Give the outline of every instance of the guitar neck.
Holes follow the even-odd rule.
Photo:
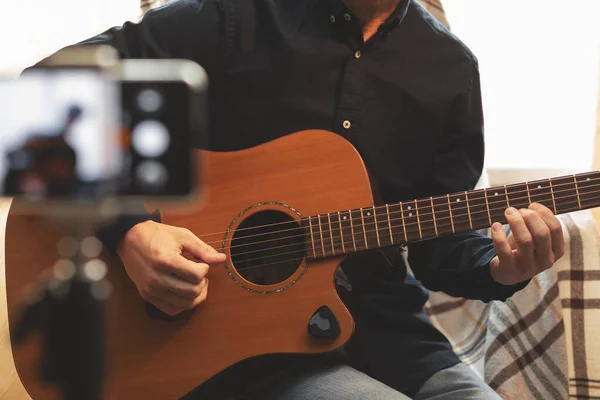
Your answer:
[[[556,215],[600,206],[600,171],[590,172],[483,189],[455,193],[373,207],[368,207],[306,217],[303,222],[310,239],[307,245],[307,257],[314,259],[397,245],[486,228],[497,222],[504,224],[507,222],[504,216],[505,209],[509,207],[526,208],[532,203],[539,203],[549,208]]]

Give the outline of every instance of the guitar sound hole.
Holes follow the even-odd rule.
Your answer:
[[[300,265],[305,254],[305,242],[307,238],[299,223],[283,212],[268,210],[258,212],[245,219],[239,226],[233,235],[231,249],[231,259],[235,269],[239,272],[241,276],[250,282],[260,285],[267,285],[276,284],[284,281],[294,274]]]

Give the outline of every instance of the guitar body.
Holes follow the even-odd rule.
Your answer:
[[[373,205],[369,178],[358,152],[343,138],[325,131],[303,131],[246,150],[220,153],[200,151],[202,181],[206,192],[201,204],[191,212],[161,213],[163,223],[187,228],[206,242],[228,255],[226,266],[212,268],[208,275],[210,283],[208,299],[198,307],[171,320],[149,317],[144,303],[117,256],[102,255],[109,268],[108,278],[114,289],[106,307],[107,361],[104,395],[110,399],[174,399],[182,396],[224,369],[244,359],[271,353],[315,353],[331,351],[342,346],[354,332],[353,320],[337,295],[334,284],[335,271],[341,261],[340,257],[308,262],[306,258],[281,256],[283,261],[288,260],[283,279],[275,269],[249,268],[244,272],[232,259],[249,264],[248,255],[236,250],[244,247],[231,242],[236,236],[249,230],[248,224],[255,219],[258,225],[287,219],[299,221],[301,217]],[[11,333],[20,314],[23,291],[28,284],[37,282],[40,274],[55,263],[57,243],[63,232],[40,217],[20,215],[17,202],[13,202],[7,223],[6,244],[6,280],[9,321]],[[14,360],[22,383],[34,399],[57,398],[57,392],[40,377],[41,336],[32,336],[20,345],[12,345]],[[341,333],[335,339],[313,338],[307,331],[308,322],[316,310],[323,305],[328,306],[337,318]]]

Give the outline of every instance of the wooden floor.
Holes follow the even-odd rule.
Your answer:
[[[5,253],[4,249],[5,237],[5,232],[7,213],[10,201],[5,199],[0,198],[0,399],[14,400],[31,399],[22,385],[18,377],[13,360],[10,343],[7,313],[6,285],[5,276]]]

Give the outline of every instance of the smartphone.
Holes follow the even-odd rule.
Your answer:
[[[126,145],[124,173],[118,190],[122,200],[148,200],[157,205],[184,204],[195,200],[202,192],[199,153],[194,151],[207,140],[208,114],[207,99],[208,79],[205,70],[196,63],[185,60],[121,60],[117,66],[115,74],[119,82],[121,101],[120,105],[123,131],[123,141]]]
[[[45,60],[42,65],[24,72],[20,79],[0,82],[0,196],[13,196],[33,212],[62,211],[73,212],[108,203],[125,213],[140,211],[139,202],[161,206],[191,204],[202,192],[199,154],[192,149],[203,146],[207,136],[207,73],[198,64],[185,60],[119,60],[113,49],[105,46],[80,46],[66,49]]]

